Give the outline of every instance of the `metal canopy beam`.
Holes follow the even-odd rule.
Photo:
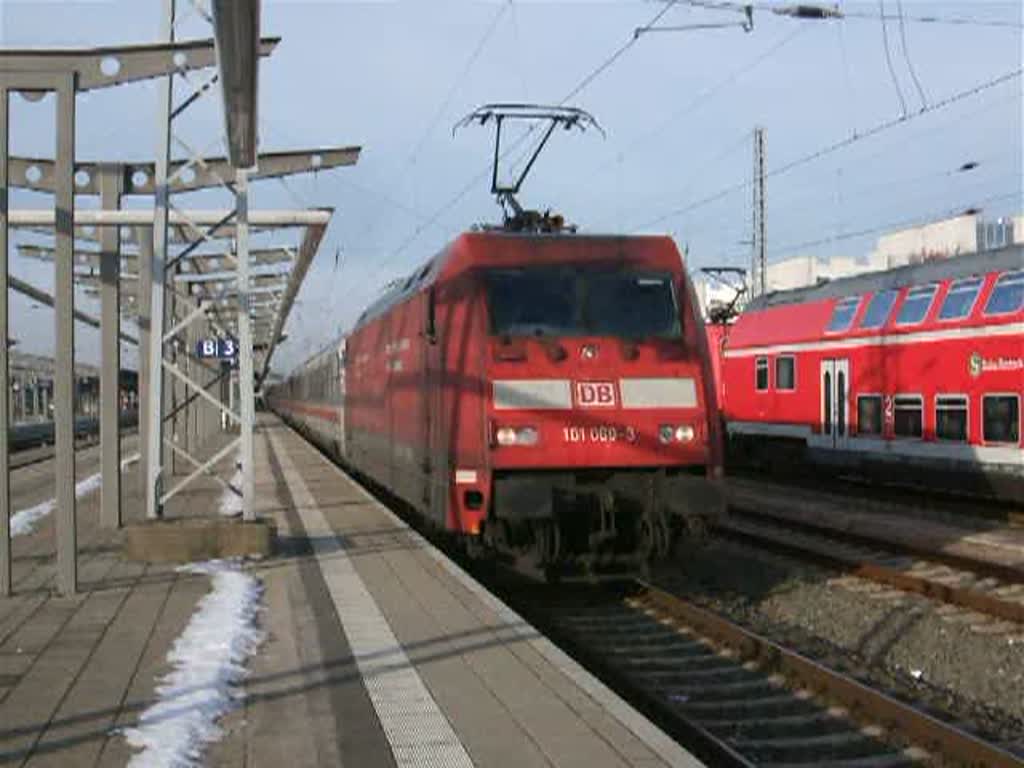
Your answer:
[[[293,262],[295,249],[284,247],[254,249],[250,250],[250,259],[252,264],[269,265]],[[232,260],[236,257],[232,250],[221,250],[214,252],[193,252],[182,259],[183,265],[191,265],[197,262],[205,262]],[[35,244],[19,243],[17,246],[19,254],[25,257],[52,263],[54,250],[52,246],[46,246]],[[75,254],[75,265],[99,268],[100,251],[76,249]],[[121,250],[121,260],[131,268],[139,259],[139,253]],[[52,235],[52,232],[44,231],[40,234]],[[81,238],[76,228],[76,239]]]
[[[221,281],[234,281],[236,277],[235,271],[220,271],[216,272],[194,273],[182,273],[174,277],[174,282],[197,284]],[[279,278],[283,283],[288,277],[288,272],[283,272],[277,269],[269,268],[251,270],[250,275],[251,279],[264,278]]]
[[[258,93],[258,47],[260,23],[260,0],[241,3],[231,0],[213,0],[212,6],[218,65],[224,102],[225,131],[231,163],[236,169],[251,169],[256,165]]]
[[[287,287],[277,315],[262,368],[258,378],[261,382],[268,373],[271,358],[280,340],[283,329],[298,292],[326,231],[326,226],[311,226],[306,232]]]
[[[304,172],[314,172],[357,164],[361,150],[359,146],[315,148],[308,150],[264,153],[259,156],[257,168],[250,173],[251,180],[277,178]],[[173,161],[169,167],[168,184],[172,193],[216,187],[233,180],[234,169],[225,157],[210,157],[194,161]],[[53,160],[28,157],[10,157],[10,186],[45,192],[54,192]],[[124,194],[137,195],[155,195],[155,162],[125,162],[116,164],[121,176]],[[76,195],[100,195],[99,175],[102,162],[76,162]]]
[[[0,70],[9,73],[63,72],[77,74],[77,91],[84,91],[148,79],[185,70],[211,67],[216,64],[215,41],[207,39],[181,42],[75,49],[0,49]],[[259,44],[259,55],[269,55],[281,40],[275,37],[262,39]],[[20,88],[26,91],[36,90],[32,88]]]
[[[52,308],[55,307],[55,300],[53,296],[45,291],[10,274],[7,281],[10,289]],[[74,319],[97,329],[101,328],[100,320],[91,315],[76,309],[73,314]],[[120,332],[119,337],[124,341],[134,345],[138,345],[138,339],[124,332]]]
[[[300,210],[266,210],[250,212],[250,225],[275,228],[296,227],[325,227],[334,211],[330,207]],[[136,209],[113,211],[90,209],[80,209],[75,212],[75,220],[77,224],[88,226],[152,226],[154,219],[153,211]],[[35,210],[20,209],[9,211],[10,226],[53,227],[56,221],[54,210],[41,209]],[[222,221],[230,211],[220,210],[187,211],[187,215],[174,209],[168,213],[170,224],[195,224],[205,226],[212,226]],[[221,230],[234,233],[235,225],[231,223],[221,224]]]

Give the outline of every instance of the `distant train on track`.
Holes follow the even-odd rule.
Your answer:
[[[810,461],[898,481],[1018,502],[1024,500],[1021,405],[1024,394],[1024,248],[1016,246],[832,281],[816,286],[768,294],[753,301],[732,326],[709,327],[710,343],[718,355],[719,383],[730,456],[793,469]]]
[[[54,443],[55,437],[54,421],[50,420],[13,424],[8,431],[8,448],[13,452],[24,450]],[[84,439],[99,435],[99,419],[91,416],[76,416],[74,420],[75,439]],[[136,427],[138,423],[138,414],[136,410],[122,410],[119,417],[121,431]]]
[[[580,236],[554,226],[554,231],[509,231],[497,227],[463,234],[362,313],[353,331],[267,393],[267,404],[341,462],[405,502],[438,527],[469,538],[488,553],[499,553],[544,572],[595,573],[666,555],[685,533],[699,530],[721,510],[721,446],[716,397],[703,322],[679,252],[669,237]]]

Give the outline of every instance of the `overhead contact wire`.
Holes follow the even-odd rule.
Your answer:
[[[917,112],[882,122],[861,133],[857,133],[793,160],[766,173],[766,177],[775,177],[893,128],[910,122],[925,115],[935,112],[1020,77],[1024,68],[1018,68],[966,90],[958,92],[937,102],[932,103]],[[665,213],[639,227],[635,231],[649,227],[673,217],[685,214],[717,201],[732,193],[746,189],[752,185],[752,180],[744,180],[724,188],[691,204]]]

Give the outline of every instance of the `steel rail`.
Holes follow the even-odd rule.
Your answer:
[[[794,531],[862,546],[872,547],[894,556],[912,556],[928,563],[944,565],[976,575],[998,579],[1006,586],[1024,584],[1024,572],[1013,567],[879,539],[822,525],[776,517],[766,512],[733,507],[732,513],[755,518],[764,522],[751,524],[732,519],[723,519],[714,523],[713,528],[726,536],[769,548],[886,585],[1011,621],[1024,624],[1024,603],[1003,599],[971,587],[955,587],[921,576],[914,575],[898,568],[846,555],[832,548],[816,547],[812,543],[795,541],[791,535]],[[774,526],[782,532],[768,530],[767,526]]]
[[[780,675],[791,685],[806,689],[842,705],[853,719],[866,725],[882,724],[896,730],[913,744],[961,764],[994,768],[1020,767],[1022,761],[1010,752],[933,717],[733,623],[709,611],[686,602],[645,582],[638,582],[643,590],[629,600],[634,607],[680,623],[703,636],[732,649],[745,660],[757,662],[761,668]]]

